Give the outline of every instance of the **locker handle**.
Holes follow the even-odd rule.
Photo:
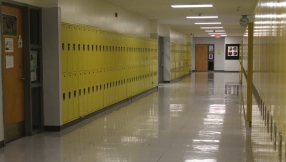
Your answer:
[[[76,45],[74,43],[73,45],[73,49],[75,52],[76,48]]]
[[[76,98],[76,91],[74,91],[74,98]]]
[[[70,44],[68,44],[68,49],[70,52]]]
[[[63,42],[62,44],[62,50],[64,50],[64,48],[65,44]]]
[[[69,100],[71,97],[71,92],[69,92]]]
[[[90,87],[88,87],[88,94],[90,94]]]
[[[94,85],[92,88],[92,92],[94,93]]]
[[[85,51],[85,44],[83,44],[83,51]]]
[[[79,96],[81,96],[81,90],[79,90]]]
[[[89,45],[87,45],[87,49],[89,52]]]
[[[84,89],[84,96],[86,92],[85,89],[84,87]]]
[[[63,93],[63,100],[65,100],[65,93]]]
[[[80,51],[80,44],[78,44],[78,51]]]

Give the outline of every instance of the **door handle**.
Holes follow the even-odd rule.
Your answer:
[[[21,78],[19,79],[21,80],[25,80],[25,78],[23,77]]]

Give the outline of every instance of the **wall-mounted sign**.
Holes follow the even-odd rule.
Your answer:
[[[9,69],[14,68],[14,55],[12,54],[8,54],[10,55],[6,55],[6,66],[5,64],[6,69]]]
[[[14,52],[14,49],[13,38],[5,38],[5,52]]]

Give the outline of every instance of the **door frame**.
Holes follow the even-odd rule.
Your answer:
[[[1,12],[0,21],[3,22],[2,17],[2,6],[3,4],[15,7],[21,8],[23,12],[22,17],[23,15],[23,54],[24,70],[23,68],[24,76],[24,100],[25,132],[24,132],[26,136],[30,136],[35,134],[44,130],[44,120],[43,97],[43,77],[42,50],[41,21],[41,17],[40,15],[39,33],[40,45],[36,45],[30,44],[31,37],[30,28],[30,10],[39,10],[41,14],[41,8],[8,0],[0,3],[0,10]],[[35,88],[39,86],[41,90],[40,95],[41,101],[40,99],[41,119],[41,125],[39,130],[33,130],[32,115],[32,88]],[[39,59],[40,83],[32,83],[31,80],[30,68],[31,62],[30,51],[31,49],[39,51]],[[5,134],[6,130],[5,113],[5,109],[4,105],[5,101],[4,96],[2,97],[3,101],[2,105],[3,107],[3,117],[4,137],[4,141],[3,146],[7,145],[6,144],[6,139]],[[2,87],[4,87],[4,72],[3,74],[4,69],[2,64]],[[3,35],[1,31],[0,48],[1,52],[3,48],[2,45],[2,39]],[[3,25],[1,22],[0,26],[1,30]],[[1,62],[3,61],[1,56]]]

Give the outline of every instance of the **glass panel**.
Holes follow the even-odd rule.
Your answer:
[[[40,82],[40,72],[39,65],[40,59],[39,55],[40,56],[38,51],[33,51],[35,50],[31,51],[30,52],[30,58],[31,64],[30,62],[31,67],[30,72],[31,70],[31,82]]]
[[[40,39],[40,11],[36,10],[30,10],[30,38],[31,44],[39,45],[41,44]]]

